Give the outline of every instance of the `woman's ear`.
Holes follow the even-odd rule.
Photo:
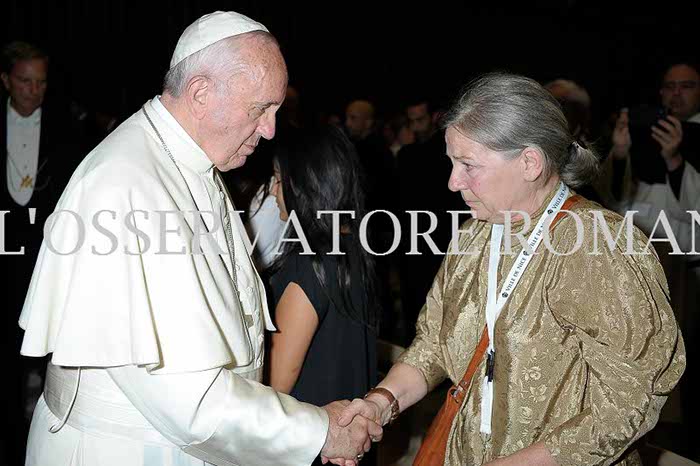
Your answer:
[[[531,147],[526,147],[521,154],[521,161],[524,179],[527,181],[532,182],[536,181],[544,173],[545,163],[545,159],[543,154],[538,149]]]

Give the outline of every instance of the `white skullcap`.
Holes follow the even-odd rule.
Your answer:
[[[269,32],[265,26],[245,16],[235,12],[216,11],[201,17],[185,29],[178,41],[170,63],[171,69],[187,57],[223,39],[234,36],[254,31],[262,31]]]

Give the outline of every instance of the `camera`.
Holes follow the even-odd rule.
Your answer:
[[[650,131],[652,126],[656,125],[659,119],[666,119],[668,112],[664,107],[660,106],[640,105],[642,106],[635,107],[629,110],[629,124],[630,130],[635,129],[646,129]]]
[[[660,127],[658,121],[667,117],[668,113],[666,109],[660,106],[640,105],[629,110],[629,130],[632,143],[631,151],[632,172],[636,178],[649,184],[666,183],[666,168],[660,153],[661,147],[659,143],[652,138],[652,126]]]
[[[638,179],[650,184],[658,183],[662,184],[666,183],[666,166],[660,154],[661,146],[651,135],[651,128],[656,125],[659,129],[658,120],[667,118],[668,112],[664,107],[643,105],[629,109],[629,128],[632,145],[630,149],[633,175]],[[691,122],[681,121],[682,131],[682,140],[678,151],[683,155],[684,160],[697,169],[700,169],[700,124]]]

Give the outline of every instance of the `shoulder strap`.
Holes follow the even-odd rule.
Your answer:
[[[555,225],[566,215],[566,211],[570,211],[575,206],[579,203],[585,199],[581,196],[577,194],[572,196],[565,200],[564,204],[563,204],[561,209],[555,217],[550,225],[550,231],[552,231]]]
[[[470,361],[466,371],[461,381],[455,386],[453,395],[461,405],[462,400],[466,393],[472,378],[478,367],[482,358],[485,353],[489,343],[488,331],[485,325],[481,337],[474,353]]]

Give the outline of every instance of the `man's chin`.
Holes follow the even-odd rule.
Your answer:
[[[225,165],[216,165],[216,167],[219,171],[224,172],[234,169],[242,167],[246,162],[248,156],[240,155],[236,155],[233,159],[229,160]]]
[[[247,159],[247,155],[240,155],[235,158],[230,165],[230,169],[240,168],[241,167],[246,163]]]

